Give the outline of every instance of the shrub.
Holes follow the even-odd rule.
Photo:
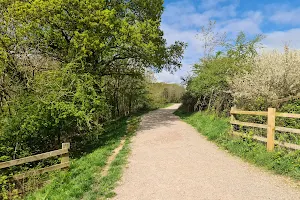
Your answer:
[[[95,92],[93,87],[94,81],[92,77],[86,75],[78,76],[69,74],[66,72],[52,72],[46,73],[37,78],[34,86],[36,92],[27,93],[16,99],[11,106],[12,114],[2,119],[2,133],[0,136],[0,145],[2,152],[6,157],[1,157],[2,160],[8,160],[26,156],[33,154],[41,153],[60,148],[62,142],[72,142],[73,149],[80,149],[81,144],[87,140],[92,140],[93,134],[97,134],[101,133],[102,123],[109,114],[109,110],[104,98],[100,96]]]
[[[281,53],[277,51],[267,53],[263,53],[255,58],[251,71],[243,73],[245,74],[235,76],[232,80],[230,84],[231,90],[237,104],[244,107],[258,107],[255,109],[264,109],[270,105],[275,101],[279,99],[291,96],[297,95],[300,91],[300,73],[299,69],[300,61],[300,51],[290,51],[286,48],[285,52]]]

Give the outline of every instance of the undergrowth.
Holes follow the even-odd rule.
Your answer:
[[[179,110],[174,113],[186,122],[193,126],[209,140],[213,141],[219,145],[222,148],[237,156],[238,156],[247,161],[256,165],[272,171],[278,174],[285,175],[293,178],[300,181],[300,151],[290,151],[280,147],[276,147],[274,152],[267,152],[266,145],[252,140],[251,137],[235,137],[230,134],[230,124],[228,118],[220,118],[213,114],[205,112],[187,113]]]
[[[140,121],[140,117],[133,117],[129,119],[121,119],[114,125],[112,125],[111,130],[107,136],[105,144],[92,152],[78,159],[74,159],[71,164],[69,171],[67,171],[56,173],[47,185],[41,189],[29,195],[24,199],[31,200],[66,200],[64,199],[72,200],[76,200],[84,198],[89,200],[96,199],[104,199],[113,196],[114,194],[113,190],[122,173],[123,166],[126,162],[129,151],[129,145],[131,136],[136,132]],[[113,152],[114,149],[119,146],[121,139],[126,137],[126,142],[123,148],[111,165],[107,176],[101,178],[101,171],[104,167],[108,158]]]

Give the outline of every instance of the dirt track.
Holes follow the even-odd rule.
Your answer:
[[[215,145],[208,141],[189,125],[183,122],[177,117],[172,114],[177,108],[178,104],[168,108],[155,111],[144,116],[140,130],[137,135],[133,140],[132,147],[132,153],[129,159],[129,163],[124,173],[123,178],[116,190],[117,196],[113,199],[120,200],[218,200],[300,200],[300,189],[292,186],[287,179],[282,177],[271,174],[248,164],[237,158],[232,156],[220,149]]]

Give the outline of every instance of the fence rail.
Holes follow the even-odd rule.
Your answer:
[[[300,129],[298,129],[283,127],[275,126],[275,121],[276,117],[294,118],[299,119],[300,119],[300,114],[288,113],[284,113],[276,112],[276,108],[268,108],[268,112],[262,111],[249,111],[239,110],[232,106],[231,111],[231,122],[229,122],[233,125],[238,125],[242,126],[259,128],[263,129],[267,129],[267,138],[259,136],[253,136],[252,138],[259,141],[266,143],[267,143],[267,150],[269,151],[273,151],[275,146],[275,144],[279,146],[295,150],[300,150],[300,145],[293,144],[284,142],[282,142],[275,140],[275,131],[283,132],[287,132],[291,133],[300,134]],[[235,115],[250,115],[263,116],[267,116],[267,124],[260,124],[256,123],[244,122],[236,120]],[[246,136],[245,134],[234,131],[232,126],[232,132],[234,135],[241,136]]]
[[[20,180],[28,177],[33,175],[37,175],[56,170],[60,169],[67,168],[70,166],[69,159],[69,155],[70,143],[62,143],[62,149],[57,150],[49,152],[31,156],[19,159],[9,161],[5,162],[0,162],[0,169],[6,168],[19,165],[36,161],[43,160],[48,158],[57,156],[61,156],[61,163],[52,166],[39,169],[31,170],[22,174],[17,174],[12,177],[16,180]]]

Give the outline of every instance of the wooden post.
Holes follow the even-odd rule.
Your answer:
[[[236,106],[232,107],[231,108],[231,119],[230,117],[231,122],[234,122],[236,119],[233,113],[232,115],[232,113],[235,109],[236,111]],[[234,131],[234,126],[236,125],[232,124],[231,125],[231,133],[235,132]]]
[[[69,153],[65,153],[67,154],[63,154],[61,159],[61,163],[65,163],[69,162]],[[69,151],[70,147],[70,143],[62,143],[62,149],[68,149]]]
[[[236,110],[236,106],[233,107],[231,107],[231,121],[234,121],[235,119],[234,113],[233,115],[232,112]]]
[[[267,149],[270,153],[270,151],[274,151],[274,148],[275,144],[274,146],[275,136],[275,119],[276,109],[274,108],[268,108],[268,120],[267,137]]]

